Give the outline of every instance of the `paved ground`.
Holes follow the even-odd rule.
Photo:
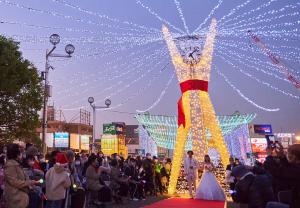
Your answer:
[[[127,198],[125,199],[124,200],[123,204],[116,204],[113,202],[106,205],[106,208],[140,208],[145,206],[159,201],[165,199],[169,197],[165,196],[158,196],[156,197],[152,196],[148,196],[145,201],[139,200],[141,201],[132,201]],[[96,206],[91,206],[88,208],[96,208]]]

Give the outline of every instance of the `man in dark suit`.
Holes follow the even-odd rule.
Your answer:
[[[235,185],[236,181],[236,180],[231,174],[233,168],[237,166],[236,165],[233,158],[231,157],[230,156],[229,161],[230,162],[227,166],[226,169],[226,181],[229,185],[230,186],[230,190],[234,190]]]

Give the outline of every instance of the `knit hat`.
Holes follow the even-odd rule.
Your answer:
[[[246,168],[247,167],[243,165],[239,165],[235,167],[232,169],[232,171],[231,175],[235,177],[236,178],[240,178],[244,176],[246,174],[250,172],[252,172]]]
[[[57,153],[56,158],[56,163],[59,164],[63,165],[68,164],[68,161],[66,155],[63,153]]]

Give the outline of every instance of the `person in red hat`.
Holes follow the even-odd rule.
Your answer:
[[[68,161],[66,155],[63,153],[57,153],[56,158],[56,164],[51,168],[47,171],[45,179],[46,179],[46,196],[48,200],[47,201],[46,207],[49,208],[61,208],[64,200],[66,197],[66,189],[67,189],[71,186],[71,182],[69,176],[70,174],[67,167],[68,167]]]

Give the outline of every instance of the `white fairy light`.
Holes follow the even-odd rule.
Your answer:
[[[249,103],[261,110],[269,112],[275,112],[281,110],[278,108],[266,108],[257,104],[253,101],[244,95],[240,90],[235,87],[225,75],[218,70],[217,69],[218,74],[223,77],[227,84],[234,90],[245,100]]]
[[[188,35],[190,33],[188,27],[186,23],[186,21],[184,17],[183,12],[181,8],[180,3],[178,0],[174,0],[174,2],[179,13],[179,15],[183,23],[185,29]]]

